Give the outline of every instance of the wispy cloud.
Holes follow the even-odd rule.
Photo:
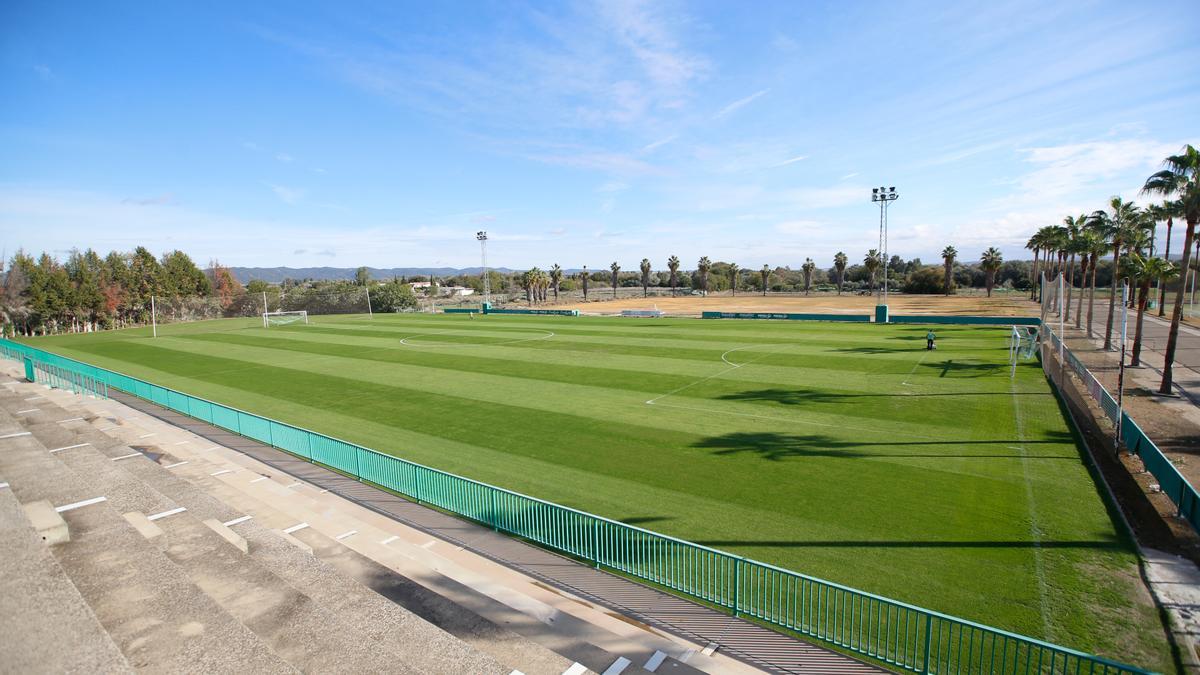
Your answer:
[[[288,204],[294,204],[303,198],[304,194],[303,190],[275,184],[268,184],[268,186],[280,200]]]
[[[54,73],[48,65],[42,64],[37,64],[32,67],[32,69],[37,76],[42,80],[47,82],[55,79]]]
[[[802,161],[808,159],[808,155],[800,155],[785,160],[781,162],[774,164],[769,168],[776,168],[788,165]]]
[[[847,180],[856,177],[861,174],[857,172],[852,172],[850,173],[845,175],[840,178],[840,180]]]
[[[289,154],[284,152],[280,152],[275,155],[276,159],[281,162],[288,163],[294,161],[294,158]]]
[[[768,93],[770,89],[763,89],[741,99],[735,101],[725,106],[714,115],[713,119],[718,120],[722,119]]]

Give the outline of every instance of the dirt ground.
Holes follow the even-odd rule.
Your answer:
[[[816,294],[810,296],[741,294],[734,296],[724,293],[704,297],[696,296],[605,299],[601,296],[587,302],[563,302],[558,308],[577,309],[586,314],[617,314],[626,309],[658,309],[670,315],[698,316],[704,311],[820,313],[873,314],[877,301],[875,296]],[[891,294],[888,300],[889,310],[893,315],[920,314],[1019,316],[1036,316],[1039,310],[1037,305],[1029,301],[1027,295],[1021,292],[998,293],[991,298],[983,296],[947,296]]]

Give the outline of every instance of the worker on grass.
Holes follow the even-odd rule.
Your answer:
[[[936,337],[934,332],[931,328],[927,333],[926,337],[927,343],[927,350],[934,350],[937,348],[935,343]]]

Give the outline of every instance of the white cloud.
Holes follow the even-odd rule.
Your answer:
[[[676,133],[648,144],[642,147],[641,151],[645,153],[650,152],[673,141],[678,137]]]
[[[1181,143],[1166,143],[1145,139],[1129,139],[1116,141],[1100,141],[1023,149],[1027,162],[1039,167],[1019,179],[1018,185],[1027,195],[1043,198],[1069,195],[1133,171],[1144,177],[1156,170],[1163,159],[1179,149]]]
[[[798,207],[813,208],[832,208],[867,201],[870,195],[869,188],[856,185],[841,185],[826,187],[802,188],[785,191],[786,199]]]
[[[288,163],[294,161],[294,158],[289,154],[284,152],[280,152],[275,155],[276,159],[281,162]]]
[[[725,106],[712,117],[717,120],[722,119],[771,91],[768,89],[763,89],[741,99],[735,101]]]
[[[776,168],[788,165],[808,159],[808,155],[800,155],[788,159],[773,165],[769,168]]]
[[[625,191],[630,187],[628,183],[612,180],[614,181],[608,181],[596,188],[596,191],[600,193],[615,193]]]
[[[51,68],[44,64],[37,64],[32,67],[35,74],[43,81],[50,81],[54,79],[54,74]]]
[[[288,204],[294,204],[303,198],[304,194],[302,190],[274,184],[267,184],[270,188],[280,200]]]
[[[146,206],[150,206],[169,205],[177,203],[173,194],[165,193],[156,197],[146,198],[126,198],[120,201],[123,205]]]
[[[819,221],[811,220],[795,220],[778,223],[774,227],[775,231],[787,235],[810,235],[820,231],[827,227],[827,224]]]
[[[860,174],[857,172],[852,172],[841,177],[840,180],[847,180],[858,176]]]

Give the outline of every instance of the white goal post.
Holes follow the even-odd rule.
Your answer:
[[[285,325],[302,321],[304,324],[308,324],[308,316],[307,311],[303,310],[297,311],[287,311],[263,312],[263,327],[267,328],[272,325]]]

